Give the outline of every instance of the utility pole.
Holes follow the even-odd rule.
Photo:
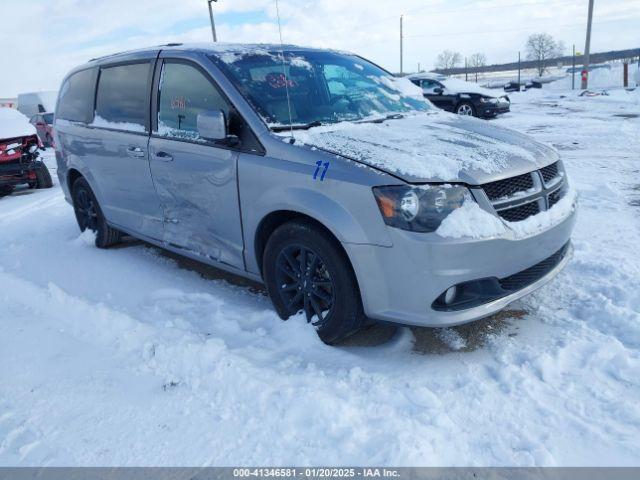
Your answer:
[[[213,42],[217,42],[217,38],[214,20],[212,6],[212,2],[217,2],[217,0],[207,0],[209,9],[211,28],[212,32]]]
[[[419,61],[417,65],[418,67],[417,73],[418,71],[418,74],[421,70],[421,66]]]
[[[465,57],[465,81],[468,81],[468,66],[467,57]]]
[[[400,74],[402,77],[403,73],[403,15],[400,15]]]
[[[518,91],[522,90],[521,89],[521,53],[519,50],[518,55]]]
[[[584,57],[584,67],[582,73],[581,88],[584,90],[588,88],[588,79],[590,59],[590,46],[592,23],[594,0],[589,0],[588,13],[588,18],[587,27],[585,48]]]

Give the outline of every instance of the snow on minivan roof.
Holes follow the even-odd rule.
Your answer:
[[[219,42],[215,43],[172,43],[118,52],[100,57],[92,58],[91,62],[107,59],[123,55],[162,50],[192,50],[218,54],[237,52],[245,52],[249,53],[253,51],[268,50],[303,51],[330,51],[350,55],[356,55],[351,52],[341,51],[332,49],[309,47],[290,44],[254,43],[249,43],[245,44],[239,43],[230,43]]]

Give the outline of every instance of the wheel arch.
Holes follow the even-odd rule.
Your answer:
[[[85,178],[83,174],[78,170],[77,169],[72,167],[68,170],[67,175],[67,183],[70,193],[72,190],[73,185],[77,179],[81,177]]]
[[[320,221],[309,215],[298,211],[282,209],[270,212],[259,223],[254,236],[254,253],[261,277],[263,273],[263,261],[264,251],[269,238],[277,228],[286,223],[294,221],[298,221],[310,224],[320,229],[329,235],[334,241],[338,249],[342,252],[349,263],[351,270],[355,273],[352,262],[338,237],[333,231]]]

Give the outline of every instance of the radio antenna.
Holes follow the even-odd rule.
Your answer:
[[[287,76],[286,67],[284,55],[284,47],[282,37],[281,20],[280,22],[279,7],[278,0],[275,0],[280,44],[280,53],[282,64],[283,73],[285,82],[285,88],[287,103],[289,119],[290,132],[291,138],[295,141],[293,130],[293,125],[291,109],[291,105],[288,84],[288,80]]]

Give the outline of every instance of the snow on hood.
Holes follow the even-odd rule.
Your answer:
[[[494,90],[483,87],[475,83],[463,81],[455,78],[447,78],[443,80],[439,80],[445,87],[447,93],[452,93],[456,94],[465,93],[476,93],[484,96],[493,97],[497,97],[504,96],[504,92],[500,92],[500,94]]]
[[[549,164],[559,157],[554,150],[523,134],[476,119],[434,110],[428,113],[411,115],[400,119],[387,120],[381,123],[365,123],[343,122],[295,132],[296,143],[316,147],[375,167],[411,182],[437,181],[476,184],[528,172]]]
[[[36,131],[34,127],[29,122],[26,116],[16,110],[9,108],[0,108],[0,140],[26,136],[35,135]]]

